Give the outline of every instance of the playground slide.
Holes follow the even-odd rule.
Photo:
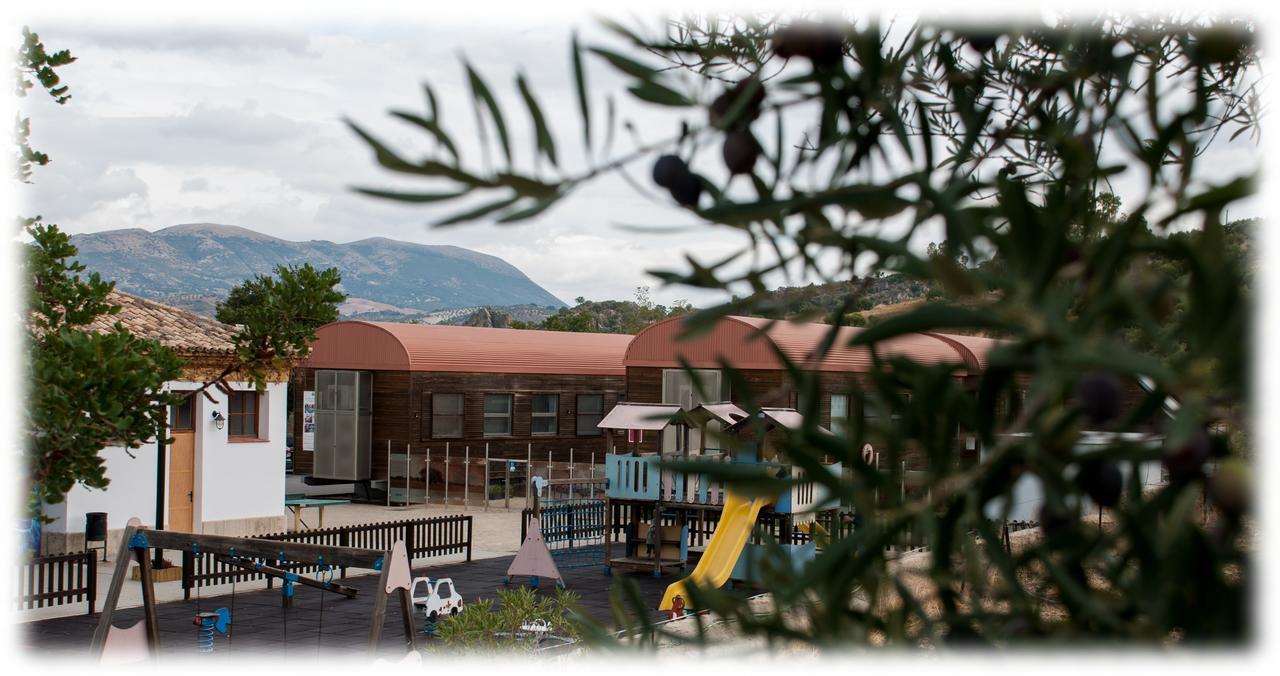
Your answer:
[[[686,578],[670,585],[666,591],[658,610],[671,610],[673,598],[679,595],[688,601],[686,585],[692,582],[701,587],[719,588],[727,582],[744,547],[749,539],[759,513],[762,508],[774,502],[774,497],[747,499],[728,491],[720,521],[694,571]]]
[[[805,523],[798,526],[802,532],[809,534],[817,546],[824,548],[830,544],[830,533],[820,524],[816,522]]]

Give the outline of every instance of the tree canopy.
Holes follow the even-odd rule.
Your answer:
[[[340,272],[335,268],[319,270],[306,263],[300,266],[276,266],[275,277],[259,275],[231,289],[227,299],[217,305],[215,318],[225,323],[238,325],[240,329],[235,338],[238,361],[223,374],[223,378],[238,371],[260,388],[264,386],[267,370],[288,369],[290,361],[305,355],[318,327],[339,318],[338,307],[347,296],[335,288],[341,284]]]
[[[108,297],[114,286],[75,260],[77,249],[56,225],[44,224],[37,217],[23,220],[32,244],[23,250],[26,286],[26,371],[29,393],[25,400],[24,450],[28,513],[41,519],[41,503],[59,503],[77,482],[93,488],[105,488],[109,482],[100,452],[105,446],[139,447],[163,429],[167,405],[176,400],[162,392],[164,383],[179,376],[182,363],[173,352],[156,341],[138,338],[117,321],[109,331],[91,330],[92,323],[120,312]],[[76,61],[67,50],[47,53],[37,34],[23,27],[23,44],[16,56],[15,74],[17,95],[22,96],[38,82],[61,105],[71,96],[54,69]],[[18,148],[16,179],[28,182],[32,166],[47,165],[49,157],[29,148],[30,119],[20,117],[15,142]]]

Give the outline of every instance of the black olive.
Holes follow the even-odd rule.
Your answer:
[[[1118,379],[1110,374],[1094,373],[1085,376],[1078,382],[1075,393],[1078,402],[1088,421],[1094,425],[1103,425],[1119,415],[1121,406],[1122,386]]]
[[[696,208],[703,189],[702,182],[699,176],[688,171],[678,176],[668,188],[670,193],[677,203],[687,207]]]
[[[746,96],[749,89],[754,87],[754,91],[750,96],[739,115],[734,121],[732,128],[745,128],[753,121],[758,118],[765,95],[764,86],[754,77],[743,80],[724,92],[713,101],[709,108],[709,121],[712,126],[724,128],[721,124],[725,116],[733,106],[741,97]]]
[[[962,35],[962,38],[974,49],[980,53],[984,53],[994,48],[1001,33],[974,31]]]
[[[1118,504],[1123,491],[1123,475],[1118,463],[1110,460],[1103,460],[1099,459],[1083,463],[1076,477],[1076,481],[1080,488],[1086,492],[1095,503],[1104,507],[1112,507]]]
[[[660,187],[669,188],[681,177],[690,173],[684,161],[677,156],[668,154],[658,158],[653,167],[652,173],[654,182]]]
[[[1211,436],[1210,456],[1220,459],[1228,457],[1231,452],[1231,447],[1230,442],[1226,435],[1222,434],[1215,434]]]
[[[1170,474],[1171,479],[1178,481],[1186,481],[1202,475],[1204,462],[1209,458],[1212,444],[1208,433],[1203,430],[1197,430],[1191,438],[1180,446],[1175,448],[1170,448],[1166,445],[1163,461]]]
[[[1067,530],[1078,521],[1061,506],[1052,506],[1046,502],[1039,510],[1038,519],[1041,530],[1047,537]]]
[[[812,22],[801,22],[782,28],[774,33],[772,41],[775,54],[783,58],[798,56],[807,58],[816,66],[825,66],[838,63],[843,56],[843,36],[841,32],[829,26]]]
[[[758,142],[748,129],[730,131],[726,133],[722,149],[722,155],[725,165],[732,174],[743,174],[750,173],[761,153],[761,149]]]

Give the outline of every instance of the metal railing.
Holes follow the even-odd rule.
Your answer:
[[[528,479],[536,475],[550,480],[595,478],[604,477],[604,465],[596,462],[604,453],[560,448],[554,453],[567,460],[556,460],[549,450],[544,458],[534,452],[532,444],[528,444],[524,457],[493,457],[488,443],[475,446],[445,442],[426,444],[404,441],[376,440],[375,449],[385,449],[388,471],[386,476],[386,504],[434,504],[510,508],[513,499],[524,502],[524,507],[532,506],[528,491]]]
[[[97,572],[96,550],[68,554],[34,557],[17,565],[16,605],[17,609],[41,608],[87,601],[87,614],[92,615],[96,610]]]
[[[387,550],[398,540],[404,540],[409,560],[465,553],[467,562],[472,559],[473,523],[470,515],[446,515],[398,521],[342,526],[303,531],[255,536],[260,539],[368,549]],[[189,599],[192,588],[262,579],[267,579],[268,587],[274,586],[273,578],[226,563],[210,554],[184,551],[182,560],[184,597]],[[319,565],[286,561],[270,560],[262,563],[297,573],[313,573],[321,569]],[[341,568],[341,576],[346,577],[346,568]]]

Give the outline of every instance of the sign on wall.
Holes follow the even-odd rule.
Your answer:
[[[314,444],[316,420],[316,391],[303,391],[303,429],[302,450],[307,451],[314,451]]]

